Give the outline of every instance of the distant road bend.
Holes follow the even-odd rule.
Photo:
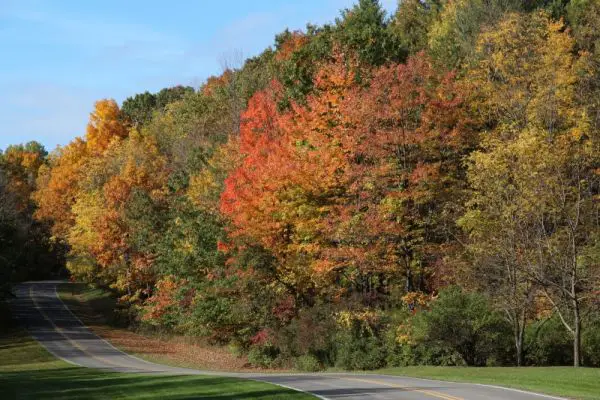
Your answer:
[[[213,375],[237,377],[262,381],[310,393],[322,399],[336,399],[415,400],[419,399],[434,400],[497,400],[501,399],[524,400],[561,399],[556,397],[497,387],[474,384],[454,383],[413,378],[366,374],[274,374],[214,372],[172,367],[148,362],[129,355],[119,350],[90,331],[68,308],[58,296],[56,288],[60,282],[49,281],[24,283],[15,287],[16,298],[12,300],[15,315],[32,336],[54,355],[67,362],[78,366],[120,372],[150,374],[185,375]]]

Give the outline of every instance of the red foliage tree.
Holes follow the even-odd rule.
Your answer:
[[[333,63],[323,68],[317,76],[316,93],[308,98],[306,106],[293,104],[291,111],[277,114],[272,91],[260,93],[250,102],[241,131],[241,150],[246,155],[242,163],[227,179],[220,210],[232,220],[231,237],[251,238],[269,250],[279,260],[281,277],[300,291],[312,288],[332,288],[334,282],[340,283],[339,292],[362,292],[364,300],[376,299],[390,278],[405,276],[407,289],[425,289],[424,281],[441,261],[449,233],[447,229],[455,185],[451,185],[461,174],[460,150],[469,146],[469,137],[460,130],[458,114],[461,103],[452,75],[438,77],[424,56],[419,55],[404,65],[396,65],[375,70],[369,86],[358,85],[344,63]]]

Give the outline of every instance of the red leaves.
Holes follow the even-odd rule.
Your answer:
[[[275,101],[271,89],[256,94],[250,101],[247,109],[242,116],[242,123],[240,131],[240,150],[244,157],[243,166],[233,171],[225,181],[225,189],[221,197],[221,211],[233,219],[234,225],[239,226],[250,225],[253,217],[252,211],[264,207],[266,191],[269,187],[269,182],[260,179],[269,175],[266,171],[275,163],[273,156],[277,155],[280,150],[279,135],[277,125],[277,114]]]
[[[440,163],[425,164],[421,161],[418,161],[414,169],[410,175],[409,181],[413,184],[418,184],[424,182],[433,182],[439,179],[440,173]]]
[[[272,310],[274,316],[279,320],[283,322],[287,322],[291,320],[296,314],[296,304],[292,296],[288,296],[281,299],[276,306]]]
[[[250,101],[241,130],[241,150],[245,157],[241,165],[226,179],[226,188],[221,199],[221,211],[232,220],[231,238],[251,238],[273,252],[282,265],[294,264],[281,270],[293,279],[308,273],[314,281],[334,279],[335,271],[351,267],[364,271],[398,271],[399,260],[417,253],[419,244],[427,240],[420,232],[423,219],[431,219],[422,204],[443,203],[438,190],[448,172],[460,168],[459,158],[446,159],[446,149],[460,152],[459,116],[460,98],[451,75],[440,77],[435,73],[426,57],[419,55],[404,65],[393,65],[376,70],[368,87],[357,84],[342,62],[327,65],[317,74],[315,95],[308,98],[306,107],[294,103],[290,111],[278,114],[272,90],[259,93]],[[400,243],[410,243],[403,251]],[[304,257],[299,266],[297,257]]]
[[[255,335],[250,339],[250,342],[254,345],[258,346],[262,346],[270,344],[272,340],[273,332],[269,329],[262,329]]]
[[[265,90],[256,93],[249,101],[247,109],[241,116],[240,137],[240,149],[243,154],[249,155],[258,148],[263,146],[269,140],[271,140],[277,136],[277,129],[276,125],[278,116],[275,97],[279,89],[277,82],[272,82],[270,87]]]

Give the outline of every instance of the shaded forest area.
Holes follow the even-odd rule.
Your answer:
[[[47,153],[43,146],[36,142],[31,142],[24,145],[15,145],[7,147],[0,155],[0,300],[11,295],[10,282],[65,276],[65,264],[66,246],[62,243],[56,241],[51,238],[51,222],[38,220],[32,216],[37,208],[31,197],[36,187],[36,179],[41,166],[47,163]]]
[[[133,95],[120,106],[113,100],[97,101],[84,136],[48,154],[36,143],[7,148],[1,156],[0,262],[2,283],[57,273],[64,262],[73,279],[109,288],[119,296],[120,308],[128,323],[203,338],[244,355],[256,366],[291,366],[310,372],[333,366],[351,370],[410,365],[600,365],[600,2],[593,0],[402,0],[395,14],[388,17],[377,0],[360,0],[333,23],[278,35],[272,48],[207,80],[200,88],[176,87]]]

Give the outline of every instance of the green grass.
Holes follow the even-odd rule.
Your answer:
[[[388,368],[376,371],[375,373],[435,379],[459,382],[481,383],[521,389],[553,395],[585,400],[600,399],[600,369],[594,368],[550,367],[484,367],[480,368],[470,367],[442,367],[425,366],[421,367]]]
[[[77,367],[56,359],[41,346],[22,331],[4,323],[0,328],[0,398],[5,399],[51,399],[55,400],[96,399],[156,399],[167,400],[190,399],[277,399],[302,400],[313,399],[313,396],[260,382],[213,376],[163,376],[113,373]]]

